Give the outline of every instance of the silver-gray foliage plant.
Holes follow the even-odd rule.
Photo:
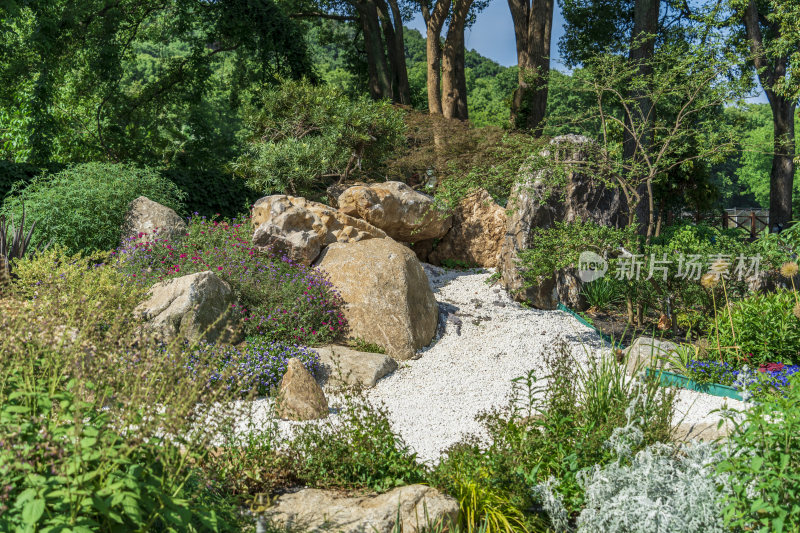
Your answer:
[[[632,450],[643,439],[641,411],[647,406],[641,378],[638,384],[638,393],[633,398],[626,412],[627,422],[624,427],[616,428],[606,444],[616,455],[615,461],[604,466],[597,465],[581,473],[579,478],[585,490],[585,506],[577,520],[577,532],[582,533],[606,532],[611,533],[718,533],[730,531],[724,525],[722,497],[729,490],[726,476],[715,475],[715,465],[721,459],[725,449],[712,443],[694,442],[675,446],[658,442],[633,455]],[[534,490],[543,502],[554,526],[563,531],[571,531],[565,519],[565,512],[553,490],[554,482],[538,485]]]

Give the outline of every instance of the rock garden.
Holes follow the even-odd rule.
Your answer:
[[[269,528],[294,531],[565,530],[596,531],[625,516],[619,500],[635,494],[677,531],[724,530],[724,515],[770,474],[760,471],[761,453],[776,453],[776,481],[794,461],[793,454],[761,447],[795,426],[788,418],[795,400],[796,265],[787,260],[760,290],[723,274],[670,289],[667,321],[693,309],[682,299],[710,297],[715,312],[694,329],[655,327],[626,347],[591,324],[594,313],[645,305],[637,278],[582,281],[572,248],[585,232],[613,266],[626,260],[619,197],[574,167],[559,193],[543,189],[544,174],[518,182],[505,209],[479,188],[449,210],[405,183],[389,181],[346,187],[328,204],[290,195],[268,195],[254,202],[248,215],[232,219],[175,213],[177,190],[167,188],[159,203],[143,195],[129,201],[110,232],[120,243],[110,252],[84,252],[70,239],[35,240],[31,218],[5,218],[0,232],[8,236],[4,292],[3,451],[0,471],[6,480],[4,525],[33,514],[60,523],[51,510],[91,507],[76,523],[125,527],[134,511],[158,524],[172,523],[188,529]],[[648,246],[690,251],[701,244],[707,254],[751,246],[719,233],[717,242],[699,242],[712,230],[691,228]],[[587,139],[567,136],[552,143],[568,145],[576,162]],[[733,397],[709,393],[709,384],[737,385]],[[85,187],[80,167],[55,177]],[[664,370],[692,379],[687,387],[663,381]],[[598,297],[592,286],[614,283],[613,298]],[[134,170],[121,180],[144,181]]]
[[[694,2],[508,1],[514,25],[491,28],[498,47],[514,34],[516,61],[494,62],[469,47],[480,41],[479,18],[507,4],[467,0],[304,2],[265,0],[10,0],[0,13],[0,533],[303,533],[699,533],[800,532],[800,233],[794,128],[800,83],[797,77],[797,0]],[[557,43],[568,73],[549,67]]]

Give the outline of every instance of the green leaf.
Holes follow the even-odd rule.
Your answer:
[[[35,525],[42,516],[45,509],[45,500],[37,498],[26,503],[22,511],[22,516],[23,522],[27,525]]]

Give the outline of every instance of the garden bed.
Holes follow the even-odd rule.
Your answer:
[[[743,402],[744,399],[736,388],[725,385],[714,383],[699,383],[686,376],[662,370],[661,371],[649,368],[646,369],[647,376],[659,374],[660,378],[660,385],[667,387],[678,387],[703,393],[719,397],[726,397],[738,400]],[[627,346],[605,333],[595,325],[591,323],[577,313],[562,304],[558,303],[558,309],[567,312],[583,324],[593,329],[607,342],[617,349],[625,349]]]

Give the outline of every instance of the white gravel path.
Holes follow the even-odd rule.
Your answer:
[[[546,374],[544,355],[559,337],[567,341],[576,362],[586,365],[588,358],[608,348],[597,333],[565,312],[528,309],[514,302],[500,286],[487,284],[491,271],[455,271],[424,265],[440,308],[439,332],[431,345],[421,350],[417,359],[401,363],[397,371],[382,379],[366,394],[371,402],[381,402],[387,409],[393,427],[424,461],[437,461],[445,449],[469,434],[481,435],[481,424],[474,419],[480,412],[507,405],[512,388],[512,380],[533,370],[539,379]],[[715,423],[719,417],[711,411],[727,406],[742,410],[744,403],[680,389],[676,408],[676,422],[693,423]],[[290,431],[294,423],[278,422],[282,432]],[[263,411],[269,402],[261,401],[254,411]],[[337,399],[333,396],[330,401],[335,412]]]

